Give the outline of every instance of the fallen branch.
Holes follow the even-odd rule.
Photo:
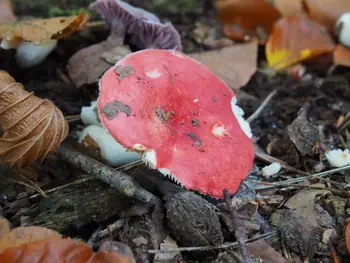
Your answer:
[[[135,198],[140,201],[144,203],[148,206],[153,206],[155,202],[156,198],[153,194],[147,191],[141,187],[128,175],[122,172],[112,168],[90,157],[85,155],[81,152],[75,151],[67,147],[62,144],[56,152],[57,155],[64,160],[80,168],[90,175],[93,175],[113,187],[121,193],[127,196]]]

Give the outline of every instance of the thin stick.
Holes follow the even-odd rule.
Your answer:
[[[63,145],[61,145],[56,152],[57,155],[64,160],[80,168],[90,175],[93,175],[110,185],[125,195],[135,198],[149,206],[153,206],[155,202],[156,198],[154,195],[141,187],[128,175],[115,169],[108,166],[82,153],[68,148]]]
[[[276,89],[275,89],[267,96],[263,102],[256,110],[252,115],[247,118],[247,122],[250,123],[257,118],[258,118],[261,113],[265,108],[267,105],[276,94],[277,94],[278,90]]]
[[[227,189],[224,189],[224,199],[227,205],[230,212],[232,223],[233,221],[234,233],[237,241],[241,250],[244,262],[247,263],[252,263],[252,261],[250,257],[241,233],[240,228],[240,223],[238,214],[236,209],[237,208],[232,206],[230,195]]]
[[[169,249],[155,250],[148,250],[148,253],[152,254],[163,253],[172,253],[179,252],[204,251],[220,249],[236,248],[240,247],[238,243],[239,242],[229,242],[220,245],[214,246],[191,247],[182,247]],[[253,242],[257,240],[268,238],[270,237],[278,234],[278,231],[272,231],[255,237],[244,241],[245,245],[247,243]]]

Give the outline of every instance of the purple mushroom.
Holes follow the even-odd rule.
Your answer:
[[[120,0],[97,0],[90,4],[90,8],[100,14],[103,18],[108,26],[110,27],[118,22],[124,26],[127,34],[131,35],[130,43],[134,45],[139,49],[175,49],[179,51],[182,51],[181,39],[179,34],[171,22],[162,23],[158,17],[151,13],[141,8],[134,7],[127,3]]]

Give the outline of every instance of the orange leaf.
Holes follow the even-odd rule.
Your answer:
[[[79,16],[59,17],[44,19],[34,19],[28,20],[12,23],[4,24],[0,24],[0,38],[5,38],[9,40],[16,38],[20,38],[29,41],[38,42],[51,39],[58,39],[66,36],[72,33],[78,29],[88,21],[88,17],[83,11]]]
[[[7,23],[16,21],[16,18],[13,12],[13,6],[11,0],[1,0],[0,3],[0,23]]]
[[[94,253],[92,249],[85,243],[79,240],[74,240],[67,238],[64,239],[57,237],[55,238],[50,238],[29,243],[16,247],[5,250],[0,256],[0,262],[13,263],[37,263],[41,262],[50,263],[62,262],[73,263],[130,263],[135,262],[132,255],[125,256],[117,252],[107,252],[101,251]]]
[[[350,0],[305,0],[304,2],[308,12],[309,16],[314,20],[328,28],[329,30],[333,30],[336,21],[343,13],[350,12]]]
[[[271,32],[274,22],[278,20],[281,16],[280,12],[265,0],[220,0],[214,3],[219,12],[219,18],[226,26],[225,32],[231,37],[237,40],[243,40],[248,35],[253,38],[257,38],[261,40],[265,40],[268,34]],[[240,32],[245,32],[244,35]],[[235,27],[229,29],[231,26]]]
[[[334,64],[339,65],[350,67],[350,48],[347,48],[340,44],[338,44],[335,49],[333,53],[333,58]]]
[[[22,168],[35,162],[36,160],[45,158],[48,153],[56,150],[67,135],[69,127],[61,111],[49,100],[36,97],[32,92],[30,93],[24,90],[22,84],[16,82],[6,71],[0,71],[0,123],[3,134],[0,138],[0,155],[2,159],[10,165],[18,168]]]
[[[58,237],[62,236],[57,232],[43,227],[33,226],[29,226],[31,227],[18,227],[13,229],[0,237],[0,254],[4,251],[9,248],[13,248],[22,246],[24,244],[53,237]],[[7,262],[5,261],[1,261],[0,259],[0,262]]]
[[[335,46],[333,41],[328,32],[320,25],[304,16],[296,16],[292,17],[283,17],[275,24],[273,32],[269,37],[265,49],[266,56],[269,66],[275,69],[283,69],[295,63],[323,54],[332,52]]]

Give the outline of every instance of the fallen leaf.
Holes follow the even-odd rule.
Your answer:
[[[194,53],[190,54],[192,58],[204,64],[225,82],[233,89],[238,89],[243,86],[247,84],[251,77],[256,71],[257,67],[257,50],[258,50],[256,41],[251,43],[239,44],[229,47],[224,48],[220,50],[210,51],[198,53]]]
[[[303,0],[271,0],[272,5],[284,16],[292,16],[299,15],[305,12],[303,4]]]
[[[318,128],[307,120],[306,116],[301,115],[294,119],[293,121],[287,128],[287,132],[290,139],[294,144],[296,148],[297,148],[301,155],[306,156],[306,155],[313,156],[314,154],[314,148],[319,139],[319,132]]]
[[[60,262],[89,263],[135,263],[134,258],[129,256],[124,256],[117,252],[108,252],[100,251],[95,253],[87,244],[79,240],[73,240],[69,238],[51,237],[52,238],[43,239],[28,243],[23,244],[20,246],[7,248],[0,256],[0,262],[15,263],[23,263],[30,262],[34,263],[39,262],[51,263]]]
[[[346,247],[349,254],[350,254],[350,223],[349,225],[350,221],[350,218],[348,218],[345,223],[345,235],[344,233],[345,239]]]
[[[0,138],[0,155],[6,163],[17,168],[21,168],[33,164],[36,160],[45,158],[48,153],[56,150],[68,134],[69,127],[61,111],[49,100],[36,97],[33,92],[29,92],[25,91],[23,85],[17,82],[5,71],[0,71],[0,123],[3,135]]]
[[[131,53],[130,47],[123,45],[125,35],[123,29],[120,25],[113,25],[111,31],[110,35],[106,40],[79,50],[69,59],[67,66],[67,70],[70,77],[77,86],[80,87],[85,84],[89,84],[97,82],[98,80],[106,70],[115,64],[118,60]]]
[[[295,16],[291,17],[283,17],[274,25],[274,29],[272,33],[269,37],[265,49],[266,56],[269,66],[278,70],[283,69],[296,63],[323,54],[332,52],[335,46],[335,45],[331,37],[324,27],[311,20],[304,16]]]
[[[247,244],[247,248],[250,255],[252,256],[261,258],[264,262],[266,261],[272,263],[288,263],[288,261],[279,253],[264,240],[258,240],[251,243]]]
[[[219,18],[225,25],[225,33],[230,37],[236,40],[246,40],[247,36],[250,38],[256,38],[265,42],[267,36],[272,30],[273,25],[281,16],[279,11],[265,0],[220,0],[214,3],[219,12]]]
[[[13,8],[12,1],[10,0],[1,0],[0,3],[0,23],[8,23],[13,22],[17,20],[16,17],[13,12]]]
[[[5,38],[11,40],[15,38],[19,38],[23,39],[27,41],[38,42],[47,40],[52,39],[58,39],[66,36],[72,33],[78,29],[87,22],[88,16],[83,12],[77,16],[59,17],[44,19],[35,19],[19,21],[14,23],[10,23],[0,24],[0,38]]]
[[[343,66],[350,67],[350,48],[347,48],[340,44],[338,44],[335,49],[333,53],[333,61],[335,65],[339,65]]]
[[[320,241],[320,236],[317,227],[313,226],[310,222],[307,217],[304,216],[293,210],[287,210],[284,214],[281,224],[279,227],[281,238],[289,248],[292,252],[300,254],[303,258],[308,258],[312,261],[313,257],[317,251],[317,248]]]
[[[304,3],[310,18],[326,27],[330,30],[334,30],[334,27],[337,20],[343,13],[350,12],[350,1],[346,0],[305,0]]]
[[[174,251],[176,252],[168,253],[162,253],[162,252],[155,254],[154,261],[152,262],[156,263],[165,262],[170,262],[177,261],[180,257],[181,259],[181,254],[182,253]],[[168,235],[163,241],[160,245],[160,250],[177,249],[178,249],[178,246],[175,240],[174,240]]]
[[[331,192],[325,188],[324,190],[313,189],[311,190],[304,190],[300,191],[288,199],[284,205],[286,207],[293,210],[302,216],[308,219],[313,226],[318,227],[325,227],[332,228],[334,222],[332,218],[327,211],[320,206],[316,204],[316,199],[327,194],[331,194]]]
[[[5,234],[9,232],[11,230],[11,226],[8,220],[5,218],[1,216],[0,217],[0,238]]]
[[[58,232],[43,227],[33,226],[29,226],[27,227],[18,227],[13,229],[0,237],[0,254],[4,251],[9,248],[14,248],[22,246],[24,244],[30,243],[39,240],[47,239],[53,237],[62,237]],[[7,262],[5,261],[0,261],[1,262]],[[30,262],[32,261],[27,261]]]

